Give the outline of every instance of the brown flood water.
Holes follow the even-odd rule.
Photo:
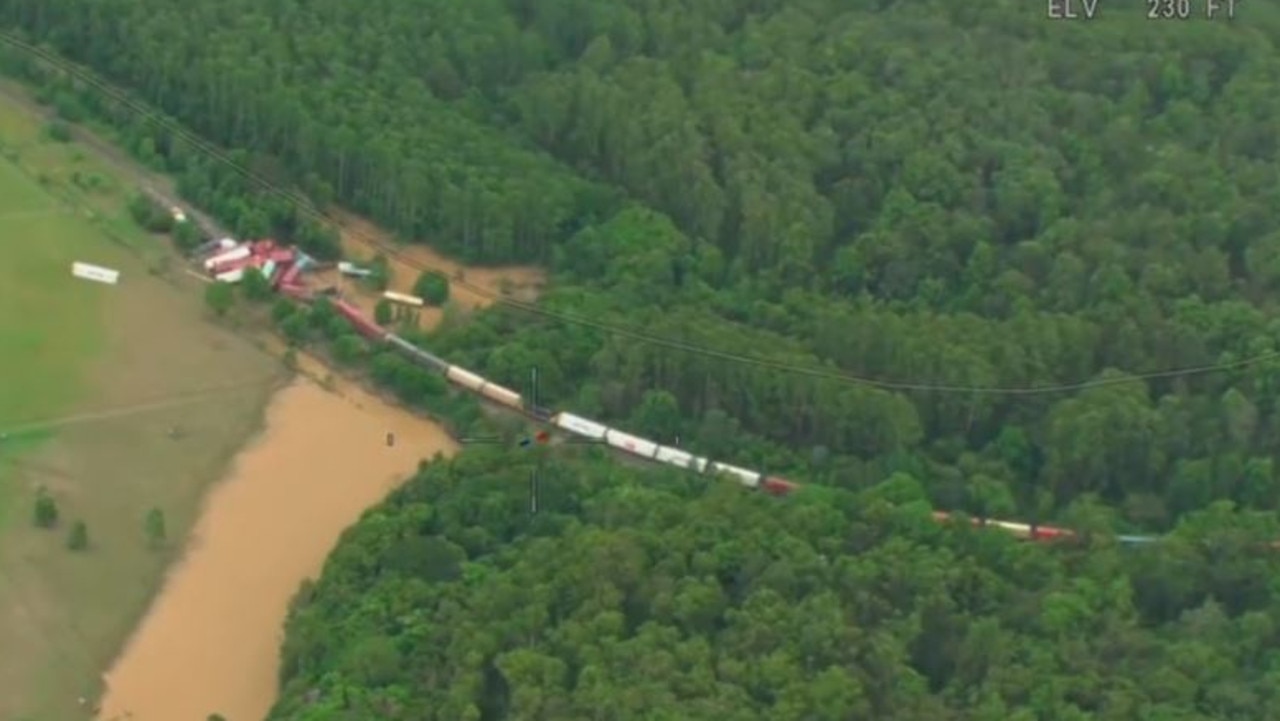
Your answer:
[[[182,559],[175,564],[161,592],[105,680],[107,685],[98,717],[101,721],[201,721],[218,712],[231,721],[262,721],[275,700],[280,646],[287,606],[302,580],[316,577],[342,531],[416,469],[418,462],[439,452],[450,455],[457,447],[440,426],[384,402],[355,387],[338,383],[336,394],[302,378],[279,393],[268,406],[264,432],[235,459],[227,477],[212,488]],[[386,433],[395,433],[395,445],[387,447]]]

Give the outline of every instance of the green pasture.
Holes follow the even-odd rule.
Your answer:
[[[228,458],[260,427],[262,409],[273,388],[264,382],[281,373],[280,362],[224,328],[207,322],[199,284],[186,278],[168,240],[137,227],[127,206],[143,170],[86,145],[54,139],[47,123],[29,103],[0,98],[0,432],[10,436],[0,442],[0,650],[0,721],[87,720],[107,669],[144,613],[170,562],[179,554],[207,486],[222,474]],[[115,417],[105,422],[59,423],[56,432],[41,423],[195,392],[248,379],[264,379],[262,387],[210,398],[207,402]],[[54,530],[38,529],[30,522],[35,490],[44,486],[57,503],[61,519]],[[120,285],[108,286],[72,277],[70,267],[77,260],[120,270]],[[171,542],[156,550],[142,534],[142,520],[152,507],[163,510]],[[85,521],[91,541],[86,552],[70,552],[65,545],[71,521]],[[179,424],[187,434],[176,440],[168,431]]]
[[[117,251],[107,246],[100,232],[59,204],[10,161],[0,161],[0,380],[0,434],[27,423],[54,417],[70,408],[84,388],[83,370],[102,342],[101,316],[96,307],[100,296],[114,289],[73,278],[69,270],[74,259],[89,262],[105,257],[116,257]],[[18,448],[33,445],[22,433],[12,433],[10,438],[0,441],[0,459],[10,460]],[[8,517],[7,491],[5,463],[0,463],[0,519]]]

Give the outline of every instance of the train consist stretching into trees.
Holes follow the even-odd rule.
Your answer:
[[[440,374],[451,383],[479,395],[496,404],[524,414],[579,437],[604,444],[637,457],[701,474],[729,477],[747,487],[776,496],[785,496],[800,487],[787,479],[697,456],[679,448],[662,445],[565,411],[557,412],[528,403],[521,394],[457,365],[452,364],[394,334],[365,315],[355,306],[339,297],[331,301],[335,310],[369,341],[393,346],[417,364]],[[284,296],[302,303],[313,303],[316,295],[302,284],[299,277],[306,265],[304,256],[298,255],[297,260],[273,247],[263,245],[262,250],[277,253],[269,279],[273,287]],[[973,523],[1002,529],[1020,539],[1047,542],[1074,538],[1078,535],[1069,529],[993,519],[973,519]],[[1123,544],[1141,544],[1156,541],[1157,537],[1125,535],[1116,539]],[[939,522],[950,522],[953,514],[939,511],[932,515]],[[205,266],[210,272],[225,271],[222,267],[209,268],[207,261]],[[222,251],[224,262],[227,251],[225,242]]]

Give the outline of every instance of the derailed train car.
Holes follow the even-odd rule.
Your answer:
[[[344,300],[339,299],[332,302],[334,309],[347,320],[361,335],[370,340],[379,341],[385,338],[389,334],[386,330],[367,317],[355,306]]]

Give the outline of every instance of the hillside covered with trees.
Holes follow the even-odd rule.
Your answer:
[[[1280,532],[1271,513],[1238,514],[1220,505],[1191,515],[1169,542],[1132,550],[1100,537],[1086,547],[1059,548],[1022,544],[1001,533],[933,523],[920,485],[902,474],[864,492],[805,493],[783,501],[746,493],[727,483],[706,488],[679,472],[634,472],[601,458],[565,463],[521,453],[484,451],[430,466],[347,533],[318,584],[302,591],[284,649],[284,694],[269,721],[685,720],[690,721],[1039,721],[1201,721],[1274,719],[1279,697],[1280,590],[1274,584],[1280,559],[1259,546]],[[542,462],[540,513],[530,516],[526,474]]]
[[[891,382],[889,388],[834,382],[684,352],[524,314],[491,316],[428,342],[506,382],[519,384],[534,361],[543,369],[548,401],[809,481],[858,488],[901,470],[921,479],[941,506],[1044,518],[1088,492],[1121,506],[1130,526],[1158,530],[1216,498],[1269,509],[1280,499],[1269,440],[1275,428],[1276,330],[1268,315],[1280,276],[1276,147],[1277,11],[1252,6],[1232,23],[1160,23],[1116,9],[1090,25],[1054,23],[1020,3],[879,3],[856,10],[832,2],[687,4],[622,2],[214,3],[149,0],[47,3],[3,0],[0,15],[127,87],[233,152],[245,166],[306,191],[319,204],[338,199],[401,232],[478,261],[543,260],[557,272],[547,307],[690,344],[800,367]],[[256,193],[243,178],[97,96],[50,88],[49,95],[66,109],[127,119],[139,154],[182,173],[184,191],[248,236],[271,232],[332,250],[332,241],[285,200]],[[1259,358],[1265,360],[1218,373],[1125,383],[1125,376]],[[1071,386],[1095,381],[1108,385],[1036,394],[969,392],[965,389]]]
[[[920,1],[409,0],[0,0],[0,22],[94,70],[230,152],[236,161],[324,206],[336,202],[472,262],[536,261],[554,271],[544,310],[589,320],[587,325],[501,307],[420,338],[434,352],[518,388],[536,363],[545,402],[710,455],[834,490],[778,507],[589,462],[561,459],[581,487],[555,517],[518,532],[487,490],[506,472],[466,464],[435,468],[353,531],[295,621],[281,720],[360,718],[303,699],[450,718],[605,718],[602,697],[633,713],[643,688],[694,718],[968,718],[1267,719],[1269,658],[1248,651],[1280,618],[1271,590],[1274,561],[1249,555],[1280,507],[1277,453],[1280,327],[1273,317],[1280,284],[1280,7],[1241,3],[1235,21],[1147,21],[1143,2],[1107,3],[1094,23],[1051,22],[1037,3]],[[291,237],[322,255],[337,252],[332,233],[168,132],[6,48],[3,69],[36,80],[63,115],[115,122],[140,158],[178,174],[183,192],[243,234]],[[916,524],[921,502],[935,507],[1075,525],[1098,533],[1093,554],[1027,548]],[[1136,530],[1198,538],[1127,555],[1107,545],[1106,534]],[[489,596],[514,588],[546,593],[545,616],[523,620]],[[912,488],[895,511],[864,508],[854,501],[883,487]],[[439,577],[395,562],[397,542],[444,562]],[[595,544],[646,559],[614,571],[582,550]],[[656,680],[623,693],[612,669],[639,667]],[[826,629],[808,647],[806,624]]]

